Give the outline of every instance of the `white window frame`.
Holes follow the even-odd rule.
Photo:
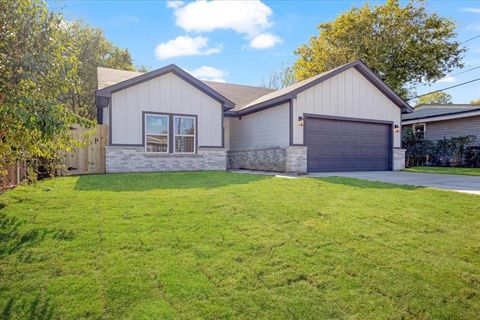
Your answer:
[[[197,145],[197,134],[196,121],[196,117],[192,116],[173,115],[173,120],[173,149],[173,153],[178,154],[196,154]],[[176,131],[176,118],[189,118],[193,120],[194,131],[194,135],[177,134]],[[192,137],[193,135],[194,145],[193,152],[177,152],[176,149],[176,137],[182,137],[180,136],[188,137]]]
[[[144,139],[145,143],[144,147],[146,153],[163,154],[168,154],[170,150],[170,119],[169,115],[161,114],[149,113],[145,113],[144,118]],[[151,116],[158,117],[162,118],[162,117],[167,119],[167,134],[159,134],[162,136],[166,135],[167,139],[167,149],[165,152],[159,151],[148,151],[147,136],[149,133],[147,131],[147,116]],[[149,134],[151,135],[160,135],[158,134]]]
[[[423,139],[422,137],[423,141],[426,137],[426,124],[424,123],[415,123],[417,124],[413,124],[412,128],[415,135],[417,134],[416,129],[416,127],[423,127]]]

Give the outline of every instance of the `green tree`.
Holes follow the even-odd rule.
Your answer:
[[[439,92],[431,93],[426,95],[419,98],[416,104],[416,106],[427,104],[451,104],[452,102],[452,96],[449,94],[441,91]]]
[[[75,123],[86,125],[90,124],[69,110],[59,99],[69,91],[72,84],[76,81],[77,52],[74,45],[67,36],[62,19],[59,15],[48,12],[45,3],[39,0],[0,0],[0,169],[22,160],[37,158],[57,158],[59,150],[69,149],[76,142],[71,138],[69,127]]]
[[[290,66],[285,64],[281,66],[280,71],[271,71],[268,78],[264,79],[260,85],[260,87],[278,90],[279,89],[290,85],[295,83],[295,76],[293,68]]]
[[[476,105],[480,105],[480,98],[476,99],[475,99],[470,102],[471,104]]]
[[[389,0],[383,5],[373,6],[366,4],[360,8],[353,8],[349,11],[338,16],[334,21],[319,24],[319,35],[311,37],[309,43],[301,46],[295,52],[298,58],[294,66],[295,74],[298,81],[358,59],[362,60],[376,73],[395,91],[404,97],[413,91],[412,87],[417,83],[432,82],[443,77],[452,69],[462,67],[461,57],[464,50],[455,39],[455,23],[447,18],[426,11],[423,1],[411,1],[403,7],[398,0]]]
[[[97,89],[97,66],[126,70],[135,70],[131,56],[127,49],[122,49],[114,45],[106,39],[103,33],[100,29],[90,27],[81,21],[65,22],[65,27],[68,37],[75,49],[76,55],[78,61],[77,76],[70,89],[64,99],[69,108],[77,114],[91,119],[95,119],[96,113],[95,90]]]

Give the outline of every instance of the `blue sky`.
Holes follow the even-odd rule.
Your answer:
[[[294,50],[302,44],[307,42],[310,36],[317,34],[317,24],[328,21],[354,6],[361,6],[365,1],[275,1],[230,3],[226,2],[216,4],[173,1],[48,1],[50,9],[62,12],[67,19],[81,19],[93,26],[101,28],[109,40],[121,47],[128,48],[136,65],[145,65],[151,68],[157,68],[167,64],[174,63],[201,78],[258,86],[271,70],[277,70],[284,64],[291,64],[295,59]],[[428,10],[453,19],[457,23],[458,40],[463,41],[480,34],[480,1],[427,1]],[[480,69],[455,76],[449,77],[431,86],[423,86],[417,88],[419,94],[446,87],[480,77]],[[466,103],[475,98],[480,98],[480,81],[447,91],[453,95],[455,103]],[[465,66],[464,70],[480,65],[480,37],[464,44],[469,49],[464,58]],[[458,69],[451,74],[463,71]],[[374,4],[383,2],[369,1]]]

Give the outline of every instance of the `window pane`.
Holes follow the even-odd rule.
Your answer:
[[[165,116],[147,115],[146,118],[146,133],[153,134],[167,134],[167,129],[168,125],[167,122],[168,118]]]
[[[194,123],[195,118],[179,117],[175,117],[175,134],[180,134],[193,135],[195,134]]]
[[[195,142],[195,138],[194,137],[186,136],[178,136],[176,137],[175,138],[175,152],[182,153],[193,153],[195,149],[194,146]]]
[[[165,135],[148,135],[146,136],[147,152],[167,152],[168,150],[168,137]]]

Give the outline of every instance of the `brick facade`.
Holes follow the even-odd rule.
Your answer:
[[[162,154],[146,153],[143,147],[115,146],[110,146],[106,148],[106,169],[108,173],[117,172],[179,171],[214,170],[226,170],[226,150],[222,148],[199,148],[196,154],[192,155],[188,154]]]
[[[305,173],[307,170],[307,158],[306,147],[292,147],[282,148],[279,147],[275,148],[271,148],[243,151],[227,151],[227,163],[228,169],[243,169],[268,171]]]
[[[402,170],[405,169],[405,154],[406,150],[404,149],[398,148],[394,148],[393,151],[393,170],[396,171]]]

